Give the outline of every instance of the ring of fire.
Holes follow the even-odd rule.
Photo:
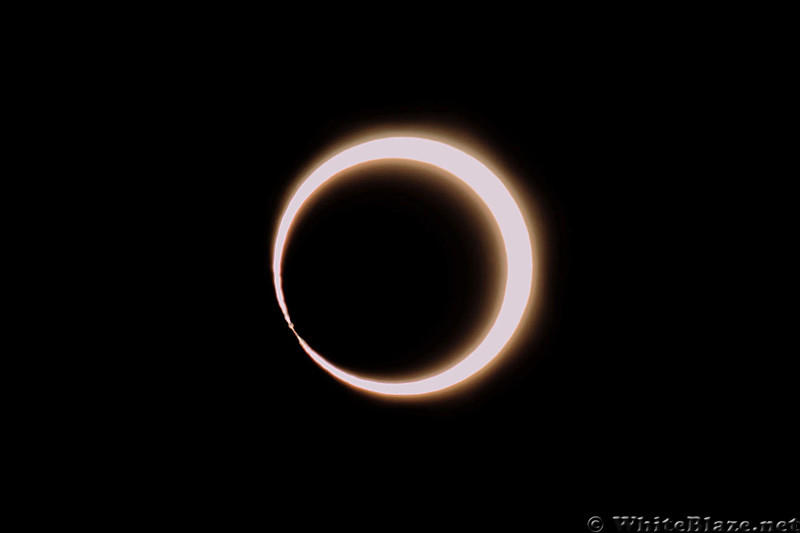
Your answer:
[[[429,139],[413,137],[389,137],[366,142],[340,152],[315,169],[302,183],[291,199],[283,214],[278,228],[273,251],[273,280],[278,302],[286,320],[302,347],[315,362],[334,377],[355,388],[389,396],[410,396],[426,394],[449,388],[475,375],[499,355],[515,333],[524,315],[531,292],[533,280],[533,255],[530,235],[521,210],[501,180],[481,162],[472,156],[447,144]],[[490,330],[474,350],[446,369],[423,378],[409,381],[379,381],[358,376],[338,368],[315,351],[297,333],[290,318],[283,292],[281,271],[282,259],[288,233],[293,221],[307,199],[324,183],[341,172],[359,164],[383,159],[404,159],[434,165],[452,174],[473,190],[487,206],[498,225],[506,255],[506,283],[501,308]]]

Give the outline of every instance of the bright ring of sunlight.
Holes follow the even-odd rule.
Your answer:
[[[304,180],[290,201],[282,216],[275,240],[273,255],[273,278],[278,302],[286,320],[302,347],[315,362],[334,377],[356,388],[389,396],[411,396],[440,391],[463,381],[477,373],[500,354],[520,324],[530,296],[533,279],[533,256],[530,236],[521,210],[501,180],[482,163],[470,155],[447,144],[429,139],[410,137],[390,137],[370,141],[342,151],[319,166]],[[359,164],[384,159],[405,159],[434,165],[459,178],[483,200],[496,220],[501,234],[506,255],[507,275],[502,305],[494,323],[485,337],[473,351],[445,370],[423,378],[410,381],[381,381],[363,378],[345,371],[332,364],[310,347],[296,332],[289,315],[282,288],[281,263],[287,236],[293,220],[307,199],[325,182],[345,170]]]

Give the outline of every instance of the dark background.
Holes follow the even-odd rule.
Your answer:
[[[225,38],[169,57],[162,72],[145,82],[133,103],[156,113],[158,131],[142,145],[164,155],[151,186],[169,183],[164,202],[173,219],[164,254],[179,254],[179,267],[165,260],[169,340],[150,360],[166,402],[159,403],[157,425],[178,438],[174,455],[199,481],[224,486],[241,510],[306,501],[305,513],[339,517],[364,514],[411,526],[432,509],[440,526],[450,518],[556,524],[563,514],[567,530],[582,530],[589,515],[714,512],[711,500],[732,506],[744,486],[772,490],[787,457],[794,399],[785,354],[774,343],[762,313],[766,275],[751,268],[765,253],[762,236],[752,224],[757,185],[744,177],[729,142],[746,118],[731,87],[739,77],[733,58],[714,49],[680,45],[677,38],[548,35],[534,40],[518,28],[509,41],[447,40],[406,46],[374,29],[367,34],[330,35],[307,50],[257,32],[225,32]],[[546,239],[546,299],[535,331],[491,378],[463,396],[421,404],[385,402],[359,394],[328,376],[307,357],[284,322],[274,296],[270,268],[272,238],[283,203],[300,175],[341,137],[383,124],[437,124],[460,131],[509,166],[538,204]],[[401,193],[378,187],[331,205],[307,226],[290,260],[296,265],[286,289],[307,321],[297,323],[336,353],[330,358],[364,369],[420,364],[398,348],[453,343],[464,325],[449,314],[457,308],[473,319],[480,277],[491,270],[471,246],[467,224],[444,200],[412,188]],[[402,250],[423,250],[428,261],[411,264]],[[387,335],[396,338],[384,355],[370,349]],[[345,230],[348,262],[331,240]],[[308,262],[325,256],[331,271],[320,274]],[[339,304],[342,286],[354,288],[353,300]],[[413,210],[423,198],[436,210]],[[465,261],[469,269],[454,269],[453,256]],[[428,307],[416,296],[432,293]],[[354,222],[375,216],[368,228]]]

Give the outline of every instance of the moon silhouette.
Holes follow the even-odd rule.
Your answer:
[[[386,137],[365,142],[339,152],[312,171],[302,182],[292,197],[281,217],[274,244],[272,263],[274,285],[278,302],[287,323],[296,336],[302,348],[317,364],[334,377],[348,385],[364,391],[390,396],[417,396],[445,390],[476,375],[500,354],[518,330],[530,298],[533,286],[534,264],[531,235],[519,206],[500,178],[483,163],[471,155],[444,142],[420,137]],[[433,165],[451,174],[462,181],[485,203],[498,225],[506,258],[506,280],[501,307],[491,328],[479,344],[448,367],[421,378],[407,381],[386,381],[371,379],[350,373],[331,363],[313,349],[296,331],[289,314],[282,287],[282,257],[292,223],[308,198],[323,184],[338,174],[356,165],[387,159],[403,159]]]

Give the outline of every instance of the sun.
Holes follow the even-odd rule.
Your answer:
[[[534,270],[532,239],[521,210],[502,180],[477,158],[444,142],[420,137],[386,137],[365,142],[344,150],[325,161],[306,177],[292,197],[283,213],[277,230],[272,258],[273,280],[278,302],[286,320],[304,350],[316,363],[331,375],[348,385],[365,391],[390,396],[417,396],[445,390],[476,375],[500,354],[518,330],[532,293]],[[347,372],[331,363],[318,353],[297,333],[291,320],[282,287],[282,259],[291,225],[306,201],[319,187],[340,173],[356,165],[387,159],[401,159],[430,164],[450,173],[466,185],[485,203],[498,225],[506,258],[506,280],[501,307],[491,328],[476,348],[465,354],[449,367],[421,378],[407,381],[385,381],[370,379]]]

